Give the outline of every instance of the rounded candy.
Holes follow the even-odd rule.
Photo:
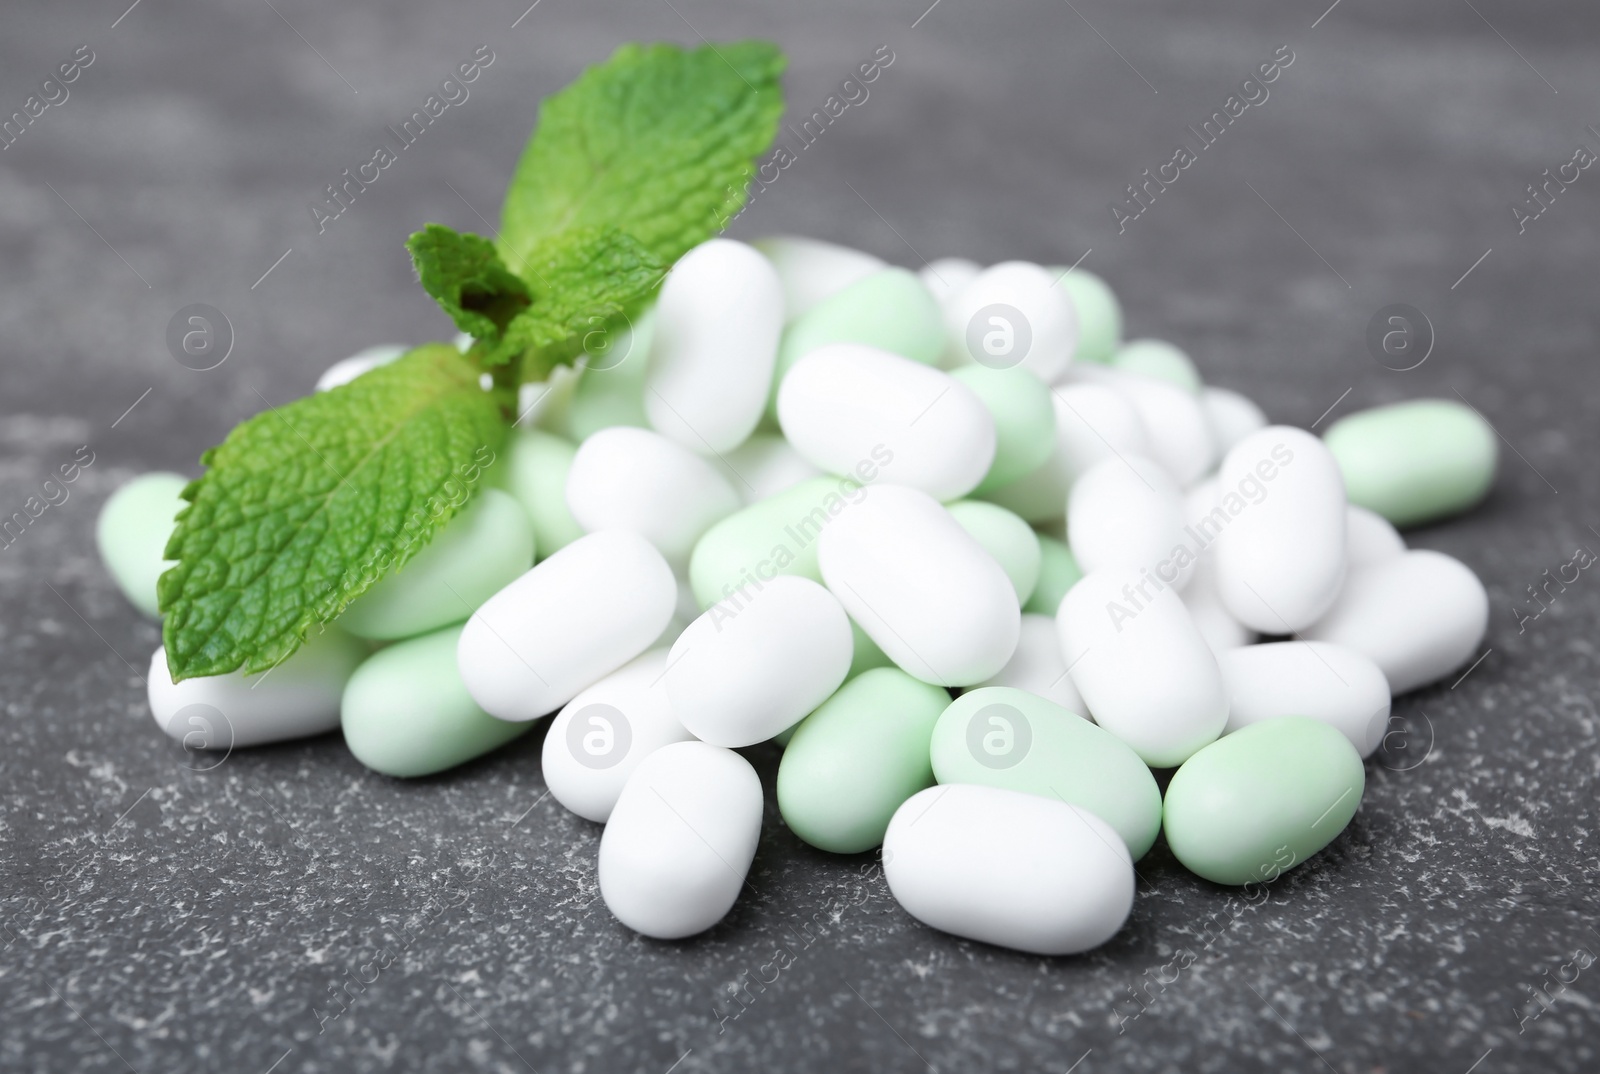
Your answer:
[[[818,240],[793,236],[774,236],[754,241],[753,246],[763,254],[775,268],[782,288],[785,310],[789,319],[797,318],[821,302],[862,279],[887,267],[885,262],[874,256],[845,246]]]
[[[897,668],[876,668],[851,680],[794,728],[778,770],[777,799],[785,823],[805,842],[832,853],[851,854],[867,851],[881,843],[894,812],[909,796],[934,783],[928,748],[935,723],[950,700],[946,690],[918,681]]]
[[[704,931],[723,918],[736,901],[754,856],[762,820],[761,782],[749,762],[730,750],[689,740],[664,746],[643,759],[625,783],[602,834],[598,856],[599,892],[613,915],[633,930],[658,939],[678,939]]]
[[[974,783],[1010,789],[1061,801],[1083,808],[1111,825],[1136,861],[1150,849],[1160,828],[1161,794],[1149,769],[1129,747],[1108,732],[1055,703],[1019,689],[996,687],[969,690],[947,707],[934,730],[931,751],[934,774],[941,784]]]
[[[1202,386],[1202,379],[1192,360],[1184,351],[1169,342],[1153,339],[1136,339],[1124,343],[1117,351],[1111,361],[1112,367],[1122,371],[1147,376],[1166,381],[1188,391],[1198,393]]]
[[[1087,811],[1063,802],[1005,789],[975,784],[950,784],[923,790],[906,801],[893,816],[884,840],[884,872],[890,891],[905,910],[926,925],[957,935],[1042,956],[1086,952],[1111,938],[1126,920],[1134,898],[1134,872],[1128,850],[1111,825]]]
[[[1343,475],[1350,502],[1371,509],[1401,528],[1434,521],[1465,511],[1484,499],[1493,483],[1498,455],[1498,439],[1492,427],[1475,409],[1451,400],[1420,400],[1368,409],[1342,418],[1330,425],[1324,438]]]
[[[1404,540],[1394,526],[1377,513],[1354,504],[1348,504],[1346,515],[1346,554],[1348,567],[1354,568],[1398,556],[1407,550]]]
[[[1357,750],[1338,729],[1305,717],[1283,716],[1239,729],[1195,754],[1173,775],[1164,798],[1163,821],[1167,843],[1180,862],[1195,874],[1220,885],[1267,883],[1324,848],[1343,831],[1358,809],[1364,789],[1364,770]]]
[[[821,585],[804,578],[779,575],[755,590],[713,604],[673,643],[664,682],[676,716],[694,736],[717,746],[742,747],[764,741],[793,725],[833,693],[845,679],[852,660],[853,645],[849,622],[838,599]]]
[[[553,555],[490,598],[469,618],[458,645],[458,664],[464,682],[474,699],[489,713],[503,720],[531,720],[559,708],[582,690],[644,651],[662,634],[674,612],[678,589],[670,567],[651,543],[630,531],[610,530],[587,535]]]
[[[662,285],[657,303],[644,397],[644,408],[653,428],[693,451],[710,456],[737,446],[755,429],[768,398],[784,314],[782,287],[773,265],[749,245],[718,237],[693,248],[675,264]]]
[[[1014,651],[1020,631],[1020,611],[1014,586],[998,563],[943,507],[926,494],[905,486],[877,485],[866,489],[862,500],[824,530],[819,543],[819,564],[826,584],[861,628],[898,666],[920,680],[948,687],[982,682],[1002,669]]]
[[[1085,572],[1118,565],[1155,573],[1164,583],[1180,588],[1187,584],[1193,559],[1185,534],[1183,497],[1170,475],[1153,461],[1137,456],[1127,455],[1098,462],[1074,483],[1068,501],[1068,543],[1077,562]]]
[[[627,530],[644,536],[676,567],[686,565],[696,542],[710,526],[738,510],[741,501],[729,482],[711,463],[656,431],[616,426],[594,434],[578,448],[566,480],[566,501],[574,519],[590,533],[610,529]]]
[[[1024,368],[1049,384],[1070,361],[1077,346],[1078,325],[1075,310],[1066,292],[1056,286],[1057,275],[1029,262],[1011,261],[985,268],[945,305],[945,320],[950,348],[958,362],[969,362],[994,368]]]
[[[1204,387],[1200,393],[1200,404],[1218,452],[1224,454],[1246,436],[1268,425],[1265,415],[1255,403],[1240,393],[1217,387]]]
[[[532,725],[498,720],[483,711],[472,699],[461,680],[455,661],[461,627],[457,626],[399,642],[367,658],[353,673],[342,694],[340,722],[348,748],[363,765],[382,774],[398,777],[418,777],[444,771],[493,750],[526,732]]]
[[[1224,734],[1286,714],[1309,717],[1341,731],[1364,759],[1374,751],[1387,730],[1391,702],[1388,682],[1375,662],[1349,648],[1325,642],[1288,641],[1237,647],[1218,656],[1230,700],[1230,714]]]
[[[186,506],[180,494],[190,481],[179,474],[156,472],[141,475],[121,486],[107,499],[98,516],[95,537],[101,557],[118,588],[141,613],[152,618],[158,617],[157,580],[172,563],[164,559],[164,552],[175,526],[175,515]]]
[[[1299,634],[1305,640],[1334,642],[1371,658],[1383,672],[1395,697],[1442,678],[1472,659],[1487,630],[1488,600],[1482,583],[1470,569],[1454,558],[1431,550],[1415,550],[1352,570],[1337,600],[1324,617]]]
[[[524,508],[510,496],[495,489],[485,489],[398,570],[381,578],[338,616],[339,626],[355,636],[377,640],[391,640],[416,636],[468,618],[479,605],[528,570],[534,562],[535,540],[531,522]]]
[[[583,371],[567,404],[563,431],[580,442],[601,429],[617,426],[650,427],[644,401],[654,330],[655,306],[651,305],[633,317],[631,322],[619,331],[592,330],[583,338],[593,347],[585,353]]]
[[[1088,365],[1068,369],[1068,383],[1091,383],[1113,388],[1132,405],[1148,438],[1148,448],[1144,453],[1167,469],[1182,488],[1190,487],[1210,471],[1218,458],[1219,452],[1197,394],[1164,380],[1109,368]]]
[[[1099,724],[1130,746],[1150,767],[1174,767],[1221,734],[1227,718],[1227,698],[1217,661],[1176,591],[1146,575],[1123,568],[1089,572],[1063,599],[1057,618],[1063,653],[1074,682]]]
[[[693,738],[674,714],[666,691],[664,674],[668,661],[668,649],[657,648],[644,653],[576,695],[554,718],[543,742],[541,771],[552,796],[569,810],[589,820],[603,823],[608,819],[627,780],[645,757],[671,743]]]
[[[927,264],[918,272],[919,278],[941,304],[950,300],[982,272],[983,266],[973,260],[957,257],[938,258]]]
[[[536,555],[545,558],[583,535],[585,531],[572,516],[566,502],[565,492],[567,479],[577,448],[567,440],[535,428],[517,428],[510,436],[501,474],[506,491],[520,502],[532,522]]]
[[[746,504],[752,504],[789,490],[812,478],[821,476],[821,472],[797,453],[781,435],[756,433],[738,447],[724,454],[721,460],[729,473],[730,483]]]
[[[1082,717],[1090,717],[1090,712],[1072,681],[1062,656],[1054,613],[1048,614],[1024,614],[1021,618],[1019,640],[1015,652],[1004,668],[978,687],[1011,687],[1036,695]]]
[[[1218,474],[1222,503],[1194,529],[1213,539],[1218,591],[1225,607],[1243,624],[1264,633],[1288,634],[1310,625],[1328,610],[1339,593],[1345,574],[1346,507],[1341,477],[1332,456],[1315,436],[1289,426],[1271,426],[1248,436],[1229,451]]]
[[[1041,556],[1039,538],[1027,523],[1014,514],[996,505],[980,501],[962,500],[949,504],[946,509],[956,520],[1000,565],[1012,582],[1020,605],[1029,599],[1039,579]]]
[[[1120,304],[1111,288],[1100,276],[1081,268],[1049,270],[1060,277],[1059,286],[1067,293],[1076,313],[1079,331],[1078,345],[1073,361],[1101,364],[1110,362],[1121,340],[1123,318]]]
[[[158,648],[152,657],[147,682],[148,701],[155,721],[167,735],[191,749],[221,751],[325,733],[338,727],[342,691],[366,652],[360,642],[336,628],[312,635],[289,659],[261,674],[247,676],[240,672],[190,678],[174,683],[170,676],[164,648]]]
[[[782,429],[797,452],[825,472],[850,474],[865,462],[877,462],[883,481],[915,487],[943,501],[961,497],[979,485],[996,455],[995,421],[976,393],[949,375],[898,355],[857,344],[832,344],[811,352],[797,363],[779,387],[778,412]]]
[[[1070,589],[1083,576],[1083,572],[1065,542],[1039,533],[1038,538],[1041,556],[1038,582],[1023,608],[1024,612],[1048,616],[1054,619],[1062,600]]]
[[[977,365],[966,365],[955,370],[950,374],[973,391],[993,416],[996,432],[996,449],[990,468],[976,489],[977,493],[1009,484],[1044,464],[1055,448],[1055,412],[1049,387],[1025,369],[992,369]]]

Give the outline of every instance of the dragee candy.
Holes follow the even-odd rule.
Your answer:
[[[1392,694],[1397,696],[1440,679],[1473,659],[1488,627],[1488,597],[1481,582],[1471,570],[1454,558],[1432,550],[1414,550],[1352,569],[1331,609],[1319,620],[1299,633],[1302,639],[1337,643],[1373,659],[1387,678]]]
[[[896,811],[884,839],[884,874],[892,895],[911,916],[933,927],[961,936],[1040,955],[1058,955],[1086,951],[1103,943],[1119,930],[1133,905],[1134,873],[1128,850],[1114,828],[1090,812],[1064,802],[1002,788],[973,784],[951,784],[926,789],[911,797]]]
[[[952,371],[952,377],[973,391],[993,417],[996,434],[996,448],[990,467],[975,490],[975,495],[1008,484],[1044,464],[1055,448],[1055,415],[1049,388],[1026,369],[993,369],[978,365],[967,365]]]
[[[763,254],[775,268],[781,285],[787,317],[791,320],[801,316],[819,303],[860,280],[887,267],[886,263],[874,256],[845,246],[813,239],[793,236],[776,236],[754,241],[753,246]]]
[[[458,648],[459,670],[470,694],[488,713],[504,720],[527,721],[552,712],[587,687],[649,648],[671,621],[678,591],[672,570],[656,548],[638,534],[622,530],[605,530],[582,537],[531,569],[480,606],[465,625]]]
[[[1074,361],[1102,364],[1110,362],[1121,340],[1122,326],[1122,312],[1120,304],[1114,293],[1102,278],[1080,267],[1048,270],[1059,278],[1059,285],[1070,297],[1077,317],[1079,336]]]
[[[1050,701],[1079,716],[1090,717],[1090,712],[1072,681],[1063,658],[1054,615],[1027,613],[1021,615],[1019,641],[1011,658],[1001,670],[977,687],[1012,687]]]
[[[883,481],[912,486],[944,501],[959,498],[974,489],[988,472],[996,451],[995,420],[975,392],[948,374],[895,354],[858,344],[832,344],[810,352],[787,374],[778,392],[778,415],[784,434],[803,457],[824,471],[849,475],[871,466]]]
[[[1321,641],[1287,641],[1237,647],[1217,655],[1231,704],[1224,734],[1289,713],[1315,719],[1342,732],[1364,759],[1372,753],[1387,731],[1391,701],[1388,682],[1379,666],[1366,656],[1343,646]]]
[[[652,427],[691,451],[710,456],[737,446],[753,432],[765,407],[784,318],[784,299],[777,271],[756,249],[730,239],[711,239],[682,256],[663,282],[656,307],[643,405]]]
[[[1078,330],[1076,313],[1066,292],[1055,285],[1057,277],[1037,264],[1013,260],[985,268],[949,299],[944,308],[949,352],[957,364],[969,362],[994,368],[1023,368],[1049,383],[1072,361],[1077,344]]]
[[[931,754],[934,773],[940,784],[985,784],[1063,801],[1092,813],[1112,827],[1136,861],[1150,849],[1160,828],[1161,794],[1150,771],[1136,753],[1115,736],[1072,711],[1021,689],[987,687],[967,691],[945,709],[933,731]]]
[[[158,617],[157,580],[172,563],[164,558],[165,549],[174,528],[175,515],[186,505],[179,495],[189,483],[188,479],[173,473],[150,473],[136,477],[119,488],[107,499],[98,516],[95,535],[97,547],[108,571],[124,595],[141,613],[152,618]]]
[[[761,782],[750,763],[733,751],[693,740],[666,745],[642,759],[627,780],[612,809],[600,841],[597,870],[600,893],[611,913],[626,926],[657,939],[678,939],[704,931],[722,919],[737,899],[756,849],[762,818]]]
[[[1470,406],[1450,400],[1419,400],[1364,410],[1336,420],[1323,437],[1341,469],[1351,502],[1377,512],[1398,527],[1408,527],[1454,515],[1482,501],[1492,485],[1498,456],[1498,437],[1489,423]]]
[[[1144,375],[1169,382],[1188,391],[1198,393],[1202,387],[1201,377],[1191,358],[1176,346],[1163,340],[1149,339],[1136,339],[1124,343],[1115,353],[1110,363],[1113,368],[1126,372]]]
[[[946,510],[988,552],[1006,573],[1014,588],[1020,605],[1028,602],[1038,582],[1042,557],[1038,535],[1018,516],[996,505],[976,500],[962,500],[946,505]]]
[[[1323,849],[1344,830],[1359,808],[1365,783],[1361,757],[1343,733],[1328,724],[1300,716],[1286,715],[1244,727],[1193,754],[1171,778],[1163,804],[1163,827],[1169,847],[1184,866],[1207,880],[1223,885],[1266,884]]]
[[[1013,584],[993,557],[938,503],[923,492],[905,486],[875,485],[865,490],[860,502],[844,512],[822,533],[817,556],[824,580],[851,617],[897,665],[920,680],[944,686],[971,685],[991,677],[1008,662],[1020,634],[1020,610]]]
[[[778,774],[777,799],[785,823],[804,841],[832,853],[851,854],[867,851],[881,843],[893,814],[906,799],[935,781],[928,748],[935,724],[951,699],[944,689],[919,681],[897,668],[876,668],[853,678],[797,725],[786,746]]]

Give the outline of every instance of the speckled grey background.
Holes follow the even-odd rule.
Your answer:
[[[1596,171],[1588,171],[1519,235],[1510,206],[1581,143],[1600,150],[1594,5],[1435,0],[1396,11],[1370,0],[1206,3],[1025,2],[756,2],[515,0],[214,0],[6,4],[0,15],[0,112],[9,113],[82,44],[97,57],[69,91],[0,155],[0,517],[18,509],[80,444],[95,452],[87,473],[0,558],[0,1069],[58,1071],[840,1071],[1595,1071],[1600,968],[1576,969],[1600,945],[1595,634],[1600,582],[1587,574],[1519,630],[1526,587],[1585,547],[1596,549]],[[240,418],[306,392],[325,365],[367,344],[445,337],[450,327],[413,284],[402,238],[427,219],[483,230],[543,96],[626,39],[775,37],[791,54],[790,103],[808,113],[882,44],[895,62],[736,225],[738,235],[793,229],[853,243],[909,266],[945,254],[1083,263],[1114,281],[1136,332],[1179,340],[1214,381],[1251,392],[1276,419],[1305,425],[1387,399],[1460,393],[1494,422],[1508,444],[1492,499],[1470,517],[1410,536],[1473,565],[1491,593],[1490,654],[1467,678],[1407,697],[1355,823],[1335,845],[1250,906],[1185,874],[1160,845],[1147,859],[1129,927],[1089,956],[1048,961],[954,940],[922,928],[897,909],[870,860],[835,860],[799,844],[771,808],[748,892],[722,926],[691,943],[649,943],[615,924],[598,900],[593,873],[598,831],[544,797],[537,737],[443,777],[402,784],[363,771],[334,737],[239,753],[202,772],[151,724],[140,677],[159,634],[120,599],[92,555],[92,520],[112,487],[148,468],[184,468]],[[481,44],[497,58],[455,107],[320,236],[309,206]],[[1119,236],[1107,207],[1284,44],[1296,57],[1269,92]],[[233,356],[210,373],[180,368],[163,343],[168,318],[192,301],[222,308],[238,333]],[[1373,312],[1394,301],[1420,307],[1438,331],[1431,358],[1408,374],[1382,368],[1363,342]],[[776,757],[751,751],[770,787]]]

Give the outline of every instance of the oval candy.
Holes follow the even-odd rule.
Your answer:
[[[1459,514],[1480,502],[1492,487],[1498,459],[1498,438],[1493,428],[1474,408],[1452,400],[1428,399],[1382,406],[1343,417],[1331,425],[1323,438],[1343,475],[1350,502],[1373,510],[1398,527],[1409,527]]]
[[[164,559],[165,549],[175,527],[175,515],[187,505],[180,495],[190,481],[176,473],[157,472],[140,475],[118,488],[106,501],[98,516],[95,535],[97,547],[106,568],[124,596],[145,616],[159,618],[157,580],[175,562]]]
[[[1377,663],[1351,649],[1327,642],[1290,641],[1242,646],[1220,654],[1218,658],[1230,699],[1230,712],[1225,734],[1280,716],[1295,715],[1317,720],[1341,731],[1364,759],[1375,750],[1387,730],[1391,704],[1389,685]]]

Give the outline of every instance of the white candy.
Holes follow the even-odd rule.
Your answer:
[[[1056,617],[1063,655],[1074,682],[1099,724],[1130,746],[1151,767],[1175,767],[1218,736],[1227,722],[1228,704],[1216,658],[1177,593],[1147,575],[1121,568],[1089,573],[1067,592]]]
[[[915,487],[941,500],[953,500],[974,489],[988,471],[996,448],[995,420],[975,393],[948,374],[895,354],[859,344],[840,343],[820,347],[799,360],[783,380],[778,393],[777,410],[781,427],[798,454],[828,473],[850,474],[870,465],[884,482]]]
[[[1185,532],[1184,499],[1167,470],[1148,459],[1133,455],[1103,459],[1088,470],[1073,484],[1068,502],[1067,521],[1068,543],[1078,564],[1084,572],[1110,567],[1126,567],[1154,572],[1165,583],[1180,589],[1187,584],[1194,563]]]
[[[1200,403],[1218,452],[1224,454],[1246,436],[1266,426],[1268,421],[1261,409],[1252,401],[1240,393],[1227,389],[1207,386],[1200,391]]]
[[[978,262],[958,257],[939,258],[925,265],[918,274],[923,283],[941,304],[950,300],[979,275],[983,268]]]
[[[1320,439],[1302,430],[1274,425],[1251,434],[1230,450],[1217,475],[1223,503],[1212,516],[1220,530],[1215,536],[1216,577],[1223,604],[1240,622],[1263,633],[1288,634],[1310,625],[1328,610],[1337,596],[1345,574],[1346,505],[1343,481],[1336,461]]]
[[[1488,601],[1483,585],[1470,569],[1450,556],[1427,550],[1414,550],[1351,570],[1336,603],[1322,619],[1300,633],[1301,638],[1337,643],[1370,657],[1383,672],[1395,697],[1442,678],[1473,657],[1487,629]]]
[[[652,427],[693,451],[711,456],[735,447],[751,434],[763,413],[770,389],[784,314],[782,289],[772,264],[752,247],[732,240],[714,238],[689,251],[674,266],[662,286],[656,307],[649,369],[645,380],[644,406]]]
[[[158,648],[151,659],[147,687],[150,709],[160,729],[187,748],[221,751],[325,733],[338,728],[343,688],[367,651],[357,640],[334,628],[311,636],[293,655],[265,673],[247,676],[240,672],[193,678],[174,683],[170,677],[164,648]]]
[[[713,745],[738,748],[766,740],[791,727],[829,697],[844,681],[853,657],[853,637],[844,608],[828,590],[807,578],[779,576],[713,605],[685,630],[672,647],[666,673],[666,687],[675,713],[693,735]]]
[[[1057,434],[1057,454],[1068,486],[1092,466],[1107,458],[1134,455],[1148,455],[1150,440],[1136,409],[1126,396],[1103,384],[1079,383],[1056,386],[1052,392]]]
[[[1214,556],[1208,551],[1201,555],[1195,565],[1189,582],[1180,595],[1205,640],[1215,654],[1252,643],[1256,637],[1255,633],[1238,621],[1223,605],[1216,586]]]
[[[673,714],[663,681],[669,651],[661,647],[647,652],[578,694],[554,717],[543,744],[541,771],[550,792],[564,807],[589,820],[603,823],[608,819],[628,777],[645,757],[671,743],[691,740],[691,736]]]
[[[1326,642],[1293,641],[1244,646],[1221,654],[1218,658],[1231,703],[1225,734],[1256,722],[1287,715],[1305,716],[1328,724],[1343,733],[1365,758],[1375,750],[1387,730],[1391,702],[1388,682],[1375,662],[1351,649]]]
[[[391,363],[403,355],[409,349],[401,345],[379,345],[364,349],[356,354],[335,363],[322,373],[315,385],[315,391],[321,392],[345,385],[372,369]]]
[[[672,617],[678,593],[672,570],[656,548],[636,533],[611,529],[582,537],[553,554],[480,606],[465,625],[458,647],[458,666],[469,693],[484,710],[501,719],[526,721],[556,710],[586,688],[644,651],[660,636]]]
[[[883,844],[884,874],[891,892],[905,910],[923,923],[956,935],[1040,955],[1072,954],[1092,949],[1114,936],[1130,913],[1135,889],[1133,865],[1125,844],[1112,827],[1088,811],[1054,799],[978,784],[951,784],[924,789],[904,802],[892,817]]]
[[[1368,509],[1354,504],[1348,504],[1346,514],[1346,557],[1348,567],[1355,568],[1399,556],[1407,550],[1403,537],[1387,519]]]
[[[997,368],[1022,367],[1036,374],[1047,383],[1054,380],[1070,362],[1077,346],[1078,328],[1076,311],[1066,291],[1056,285],[1057,274],[1032,263],[1012,260],[984,269],[944,305],[949,344],[959,362],[973,362]]]
[[[1124,396],[1136,411],[1149,440],[1148,455],[1166,468],[1183,488],[1189,488],[1212,469],[1220,454],[1198,397],[1193,393],[1170,382],[1153,377],[1090,364],[1070,366],[1065,372],[1067,383],[1095,383],[1111,388]]]
[[[823,241],[792,236],[773,236],[752,243],[774,266],[781,284],[787,318],[792,321],[818,303],[872,274],[888,267],[884,261],[872,255],[847,247]]]
[[[588,533],[614,528],[638,533],[654,544],[668,561],[681,569],[686,563],[695,543],[707,529],[742,506],[738,494],[713,464],[655,431],[618,425],[593,434],[579,446],[566,479],[565,499],[572,516]]]
[[[626,926],[657,939],[675,939],[693,935],[713,926],[731,909],[742,887],[756,849],[762,818],[762,791],[759,778],[746,760],[730,750],[693,741],[666,745],[643,759],[624,785],[602,834],[598,856],[598,887],[609,910]]]
[[[801,457],[781,435],[757,433],[746,440],[742,445],[723,455],[724,470],[731,471],[730,482],[746,504],[755,503],[793,487],[812,477],[820,476],[821,471]]]
[[[964,686],[982,682],[997,674],[1014,654],[1020,631],[1020,612],[1014,587],[1003,569],[947,511],[927,494],[903,486],[873,485],[823,531],[818,544],[819,568],[828,586],[862,630],[903,670],[922,681],[945,686]]]
[[[1063,658],[1055,619],[1050,616],[1024,613],[1021,617],[1019,641],[1011,659],[1001,671],[977,686],[984,687],[1013,687],[1043,697],[1080,716],[1089,717],[1090,713],[1069,674]]]

